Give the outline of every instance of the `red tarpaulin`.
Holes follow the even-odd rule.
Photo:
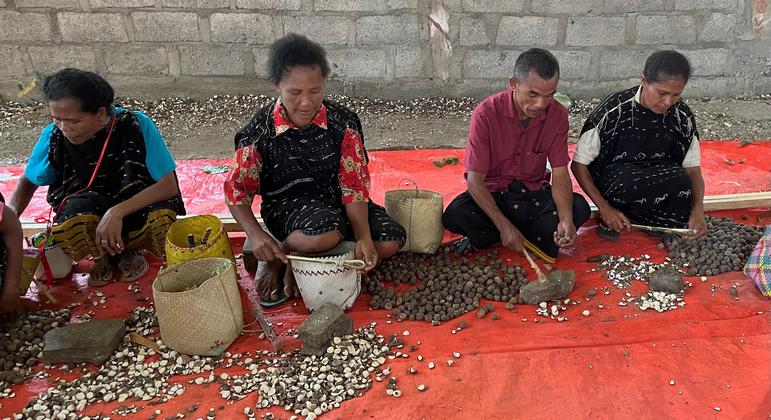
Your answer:
[[[587,257],[602,253],[637,256],[649,253],[655,262],[664,260],[665,252],[656,248],[657,240],[638,232],[622,235],[622,241],[611,243],[598,240],[592,220],[579,233],[578,245],[561,253],[554,268],[577,270],[576,288],[569,297],[582,303],[568,306],[566,323],[536,317],[534,305],[518,305],[513,313],[501,303],[494,303],[501,320],[477,319],[473,312],[434,328],[426,322],[391,322],[388,310],[368,311],[369,296],[363,294],[349,313],[357,327],[377,321],[377,332],[383,335],[411,332],[402,339],[418,348],[408,358],[388,361],[403,393],[399,399],[385,395],[385,382],[377,383],[362,397],[348,401],[322,418],[418,419],[423,418],[728,418],[735,419],[768,418],[771,414],[771,304],[742,273],[729,273],[707,279],[685,278],[694,284],[685,293],[686,306],[664,314],[617,305],[627,291],[640,296],[647,286],[636,281],[630,289],[618,290],[600,273],[586,272],[595,265],[584,262]],[[371,152],[374,198],[381,202],[385,190],[397,187],[403,177],[415,181],[420,188],[438,191],[445,195],[445,204],[462,189],[462,165],[437,168],[431,162],[449,156],[462,156],[458,150]],[[738,148],[736,142],[704,143],[703,164],[708,194],[771,191],[770,143]],[[159,419],[185,412],[192,403],[201,407],[187,418],[205,417],[209,409],[224,405],[217,418],[242,418],[244,406],[256,407],[257,394],[228,406],[220,397],[218,385],[189,385],[183,377],[187,391],[180,397],[126,418],[148,418],[155,409],[163,410]],[[204,165],[228,163],[224,160],[180,162],[180,180],[190,213],[226,214],[221,191],[222,175],[208,175],[199,171]],[[151,282],[161,262],[154,259],[151,271],[139,281],[141,294],[128,293],[126,284],[118,283],[101,288],[107,298],[107,309],[96,309],[96,318],[127,317],[140,296],[152,297]],[[31,379],[23,385],[12,387],[17,397],[0,401],[0,417],[9,416],[60,378],[74,379],[78,375],[53,368],[46,379]],[[87,286],[82,273],[53,287],[62,307],[77,301],[85,304],[72,310],[75,316],[92,309],[88,296],[95,291]],[[279,332],[289,339],[290,347],[298,344],[285,334],[290,327],[296,329],[307,314],[300,300],[296,307],[290,304],[266,311]],[[240,282],[246,323],[255,320],[250,311],[258,305],[250,276],[241,269]],[[228,351],[241,353],[270,348],[256,333],[244,333]],[[2,192],[8,197],[20,168],[0,170]],[[752,223],[758,220],[759,211],[739,210],[713,213]],[[27,216],[48,215],[41,194],[35,200]],[[109,413],[120,405],[113,403],[88,407],[84,414]],[[501,258],[509,264],[525,262],[520,256],[500,249]],[[291,415],[279,408],[257,411],[258,415],[269,411],[283,419]],[[463,354],[450,368],[446,363],[454,351]],[[450,334],[461,320],[470,326],[456,334]],[[732,284],[738,286],[738,300],[728,292]],[[723,159],[747,159],[730,167]],[[215,372],[245,373],[236,367]],[[414,364],[419,374],[407,375],[407,369]],[[587,290],[597,288],[597,295],[587,299]],[[235,236],[233,242],[238,249],[244,237]],[[429,387],[424,393],[415,389],[419,383]],[[425,367],[430,360],[438,365],[432,371]],[[34,290],[28,293],[28,299],[39,299]],[[609,286],[609,296],[601,291]],[[590,316],[581,315],[588,308]]]
[[[463,150],[456,149],[425,150],[380,151],[370,152],[370,169],[372,180],[372,196],[375,201],[382,204],[385,191],[400,188],[414,188],[412,181],[420,188],[439,192],[445,197],[445,206],[458,194],[465,190],[462,164],[437,167],[432,162],[449,157],[458,157],[462,163]],[[702,169],[705,178],[707,195],[771,191],[771,161],[771,142],[738,147],[738,142],[702,142]],[[227,215],[228,211],[224,203],[222,184],[226,174],[208,174],[201,171],[205,166],[227,165],[231,159],[204,159],[178,162],[178,175],[183,197],[189,214],[208,214]],[[33,199],[24,215],[25,220],[48,216],[48,208],[44,194],[45,188],[41,188]],[[14,187],[23,167],[0,168],[0,190],[8,198]],[[735,164],[729,165],[725,159],[731,159]],[[575,145],[570,145],[571,155]],[[580,191],[576,183],[573,189]]]

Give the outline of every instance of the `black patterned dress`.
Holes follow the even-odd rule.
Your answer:
[[[145,136],[154,136],[156,141],[162,141],[154,126],[148,127],[149,119],[140,113],[117,108],[114,114],[115,120],[103,160],[91,186],[82,191],[88,184],[110,131],[110,123],[84,143],[76,145],[67,140],[58,128],[51,126],[44,131],[46,143],[42,143],[46,170],[49,174],[45,184],[49,185],[47,200],[56,213],[51,232],[54,239],[72,260],[79,261],[89,256],[97,257],[101,255],[94,241],[96,229],[103,215],[112,207],[133,197],[156,182],[147,164],[148,154],[159,149],[148,149]],[[123,237],[127,250],[147,250],[158,256],[165,256],[165,235],[176,216],[186,214],[181,195],[156,203],[123,218]],[[37,146],[31,159],[35,164],[28,164],[25,174],[36,182],[41,175],[35,173],[41,165]]]
[[[686,227],[691,209],[692,184],[683,166],[693,141],[697,142],[694,146],[698,148],[698,134],[695,119],[689,107],[681,101],[672,106],[664,115],[656,114],[638,103],[639,86],[611,95],[595,108],[584,124],[574,160],[587,165],[596,186],[602,195],[611,205],[624,213],[632,223],[666,227]],[[599,136],[599,154],[590,162],[582,161],[590,136]]]

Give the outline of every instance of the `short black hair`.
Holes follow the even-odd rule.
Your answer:
[[[548,81],[560,73],[558,60],[548,50],[537,48],[532,48],[518,55],[515,63],[514,70],[514,76],[519,80],[525,80],[532,69],[542,78]]]
[[[686,83],[691,75],[691,67],[687,58],[682,54],[674,50],[663,50],[652,53],[647,59],[644,66],[643,75],[648,82],[656,82],[668,78],[682,77]]]
[[[105,107],[109,113],[114,100],[114,88],[103,78],[95,73],[72,68],[65,68],[54,73],[44,79],[42,86],[43,94],[48,101],[56,101],[69,98],[79,101],[81,105],[81,111],[96,114],[101,107]]]
[[[270,56],[267,64],[270,79],[278,83],[289,69],[295,66],[319,66],[325,79],[329,74],[331,70],[326,57],[326,51],[318,44],[301,35],[291,33],[275,41],[271,46],[270,51]]]

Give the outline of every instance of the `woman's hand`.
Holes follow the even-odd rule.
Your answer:
[[[115,255],[122,253],[125,248],[122,238],[123,216],[113,207],[108,210],[101,219],[96,229],[95,243],[98,250],[104,254]]]

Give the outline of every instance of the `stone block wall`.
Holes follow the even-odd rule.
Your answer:
[[[597,97],[636,83],[646,56],[657,49],[674,48],[686,53],[694,67],[694,77],[687,90],[689,96],[723,96],[771,92],[771,29],[753,30],[751,0],[283,0],[0,0],[0,93],[13,98],[18,84],[68,65],[93,70],[105,75],[125,96],[190,96],[221,93],[268,93],[273,91],[265,70],[269,43],[290,32],[303,33],[326,47],[332,68],[330,91],[352,95],[394,97],[484,95],[504,88],[518,53],[535,45],[551,50],[560,60],[562,71],[560,90],[577,97]]]

